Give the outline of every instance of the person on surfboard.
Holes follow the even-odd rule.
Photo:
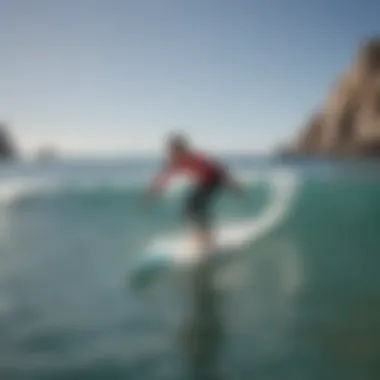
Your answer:
[[[243,196],[243,190],[234,180],[229,173],[226,167],[222,163],[191,148],[187,140],[183,135],[175,134],[169,137],[167,145],[168,155],[167,163],[154,179],[148,191],[148,196],[151,197],[160,194],[171,177],[176,174],[187,174],[195,180],[195,185],[185,201],[184,208],[185,217],[192,222],[196,232],[196,240],[200,247],[199,248],[206,251],[211,250],[213,245],[212,236],[212,209],[213,203],[223,189],[228,189],[233,191],[236,195]]]

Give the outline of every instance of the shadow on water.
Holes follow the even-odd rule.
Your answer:
[[[191,379],[207,380],[222,380],[218,366],[218,356],[222,344],[223,332],[223,327],[221,315],[221,294],[216,289],[214,285],[214,277],[217,267],[213,260],[205,259],[195,269],[190,276],[189,297],[191,303],[189,319],[183,325],[180,337],[180,343],[185,353],[188,365],[186,373],[189,373]]]

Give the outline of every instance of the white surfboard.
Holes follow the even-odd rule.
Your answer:
[[[224,256],[239,252],[260,238],[268,233],[282,221],[290,205],[296,189],[296,183],[293,177],[286,177],[286,180],[282,179],[273,180],[273,189],[272,200],[268,207],[257,217],[242,221],[233,222],[216,227],[214,234],[215,247],[212,252],[200,252],[194,242],[193,236],[190,231],[178,234],[159,237],[148,244],[132,271],[132,285],[138,287],[151,284],[161,274],[174,269],[199,263],[206,255],[219,256]]]

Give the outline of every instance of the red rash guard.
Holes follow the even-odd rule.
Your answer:
[[[194,176],[200,186],[206,186],[219,176],[225,175],[225,170],[221,165],[202,155],[195,153],[189,153],[169,164],[169,166],[162,172],[158,176],[153,183],[153,191],[161,191],[171,176],[176,173],[182,172]]]

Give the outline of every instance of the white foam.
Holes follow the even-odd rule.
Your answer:
[[[47,192],[55,187],[55,183],[37,179],[23,179],[19,178],[17,179],[13,179],[7,180],[0,184],[0,203],[5,204],[10,204],[26,196],[28,196]]]

